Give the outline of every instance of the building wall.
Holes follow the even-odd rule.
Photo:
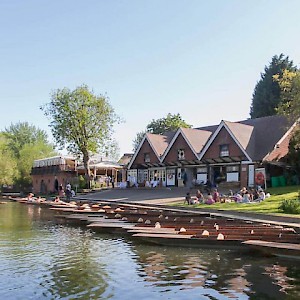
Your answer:
[[[32,179],[33,189],[33,193],[38,195],[42,193],[43,194],[47,194],[55,192],[55,178],[57,178],[59,186],[61,183],[65,189],[67,182],[71,182],[72,184],[72,180],[75,176],[75,174],[70,172],[62,172],[55,175],[53,174],[47,174],[31,175]],[[44,192],[41,187],[41,183],[43,180],[44,186]]]
[[[241,149],[240,148],[233,139],[225,128],[222,128],[206,152],[203,158],[205,159],[208,158],[216,158],[220,157],[220,145],[222,145],[227,144],[229,148],[229,156],[235,157],[240,156],[244,157],[245,156]]]
[[[165,163],[178,161],[178,150],[180,149],[184,149],[185,159],[186,160],[193,160],[197,159],[197,158],[181,134],[179,134],[176,140],[172,146],[172,147],[165,158],[163,162],[165,162]]]
[[[152,148],[147,140],[146,139],[139,151],[132,165],[131,169],[133,169],[139,164],[143,164],[145,163],[144,158],[145,158],[144,155],[145,153],[149,153],[150,159],[150,163],[159,163],[159,160],[154,152]]]

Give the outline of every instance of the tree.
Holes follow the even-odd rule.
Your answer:
[[[17,161],[14,157],[14,155],[10,149],[7,144],[7,140],[3,133],[0,133],[0,184],[1,186],[6,185],[12,185],[14,182],[15,177],[18,175],[17,162]]]
[[[250,109],[250,114],[251,118],[257,118],[276,114],[276,109],[281,101],[281,90],[278,83],[274,78],[274,75],[278,75],[281,79],[284,70],[295,71],[297,68],[293,65],[293,61],[290,61],[288,55],[286,58],[282,53],[278,56],[276,55],[272,57],[272,60],[269,66],[265,66],[264,71],[265,72],[261,74],[261,78],[256,85],[252,97],[252,103]]]
[[[48,143],[44,143],[43,141],[39,141],[29,144],[25,144],[22,148],[19,153],[18,166],[19,175],[16,179],[16,184],[24,188],[28,188],[31,184],[31,169],[33,165],[34,160],[40,159],[53,156],[58,155],[58,154],[54,149],[52,145]]]
[[[67,146],[67,150],[73,155],[82,156],[85,170],[86,179],[89,184],[90,176],[89,162],[91,153],[103,152],[111,136],[113,124],[119,120],[107,97],[102,95],[98,96],[85,85],[81,85],[73,90],[66,88],[55,90],[51,95],[51,101],[43,106],[41,108],[51,121],[50,126],[57,145],[61,147]]]
[[[138,132],[132,143],[133,147],[133,152],[135,152],[142,140],[147,132],[146,130],[144,131]]]
[[[275,75],[274,79],[279,85],[281,90],[282,100],[277,110],[279,114],[285,115],[293,122],[298,120],[299,125],[300,109],[300,71],[294,71],[285,70],[282,76]],[[294,169],[299,176],[300,172],[300,131],[299,126],[295,129],[289,143],[289,151],[287,157],[288,162]]]
[[[295,120],[300,117],[300,71],[294,71],[285,70],[281,77],[277,75],[274,75],[274,80],[278,83],[281,90],[282,100],[277,109],[278,114],[283,114],[289,117],[290,119]]]
[[[12,150],[16,158],[19,158],[20,154],[20,150],[22,149],[25,144],[33,144],[37,142],[41,142],[46,144],[48,143],[47,138],[47,133],[43,130],[40,129],[33,125],[31,125],[27,122],[20,122],[15,124],[11,124],[8,128],[5,128],[4,135],[7,139],[8,143],[8,147]]]
[[[138,132],[133,142],[134,151],[136,150],[139,145],[145,134],[146,133],[160,134],[161,135],[169,131],[174,131],[181,127],[186,128],[191,128],[192,126],[188,124],[184,121],[179,113],[174,115],[170,113],[168,113],[168,114],[165,118],[161,118],[156,120],[153,119],[147,126],[145,131]]]
[[[31,125],[27,122],[20,122],[15,124],[12,124],[2,132],[2,135],[5,140],[4,150],[2,152],[3,158],[6,161],[1,164],[7,164],[8,168],[12,166],[13,174],[8,169],[5,176],[15,185],[22,190],[29,188],[31,184],[31,178],[30,176],[33,160],[55,155],[54,148],[47,140],[47,133],[33,125]]]

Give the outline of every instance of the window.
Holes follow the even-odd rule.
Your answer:
[[[229,148],[227,144],[222,144],[224,145],[220,145],[220,157],[224,157],[229,156]]]
[[[184,160],[185,158],[185,156],[184,149],[178,149],[178,160]]]
[[[228,166],[226,167],[226,171],[227,173],[234,172],[239,172],[239,166],[235,165],[231,165],[233,166]]]
[[[150,154],[149,153],[145,153],[144,156],[144,162],[149,163],[150,161]]]

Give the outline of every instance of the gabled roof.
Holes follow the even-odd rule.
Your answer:
[[[289,121],[285,116],[275,115],[254,119],[250,119],[237,122],[239,123],[252,126],[254,128],[250,142],[247,148],[247,151],[253,160],[258,161],[262,161],[266,155],[272,151],[278,142],[286,133],[291,126],[292,126],[293,122]]]
[[[228,121],[224,121],[232,133],[239,142],[242,147],[246,150],[249,144],[254,128],[253,126],[243,124],[239,123],[230,122]]]
[[[164,156],[163,154],[162,161],[163,161],[169,152],[176,140],[179,135],[181,134],[185,140],[196,157],[197,158],[203,147],[211,134],[211,132],[197,129],[187,128],[179,128],[174,135],[172,140],[169,144],[165,151]]]
[[[160,135],[147,133],[140,144],[129,165],[130,168],[146,139],[161,163],[163,161],[175,142],[179,134],[181,134],[195,155],[200,161],[222,128],[225,128],[238,146],[245,155],[249,161],[262,161],[265,159],[279,158],[286,154],[286,145],[281,147],[281,153],[278,149],[278,144],[286,143],[286,135],[290,133],[292,124],[285,116],[275,115],[254,119],[249,119],[235,122],[225,121],[221,121],[219,125],[205,126],[193,129],[189,128],[180,128],[175,132],[168,132],[163,135]],[[274,152],[275,147],[277,150]]]
[[[274,148],[262,159],[265,161],[274,161],[278,162],[279,161],[287,155],[289,151],[289,143],[291,138],[293,134],[294,129],[299,125],[298,121],[296,121],[281,138],[274,146]]]
[[[209,131],[202,130],[189,128],[181,128],[182,133],[183,133],[187,140],[194,150],[198,155],[197,154],[197,158],[212,133]]]
[[[175,133],[176,132],[167,132],[163,135],[160,135],[156,134],[146,133],[144,137],[140,143],[138,147],[130,161],[128,165],[128,169],[130,169],[140,150],[145,141],[147,140],[158,159],[160,161],[163,154],[166,149],[167,148]]]
[[[120,158],[118,162],[119,164],[124,166],[128,165],[128,164],[130,161],[134,154],[132,153],[124,153],[122,157]]]
[[[247,158],[247,159],[251,161],[251,158],[244,147],[244,145],[248,144],[248,140],[250,139],[249,135],[252,131],[250,126],[245,127],[244,125],[241,126],[235,123],[230,122],[222,120],[218,127],[210,137],[199,156],[200,161],[201,160],[223,127],[224,128],[225,128]],[[243,130],[245,130],[245,134],[244,135]]]
[[[162,135],[147,133],[148,140],[154,151],[159,159],[161,158],[171,141],[175,134],[175,132],[167,132]]]

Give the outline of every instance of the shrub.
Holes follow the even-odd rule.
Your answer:
[[[79,183],[79,188],[82,189],[86,188],[87,185],[85,179],[81,174],[78,179]]]
[[[300,212],[300,201],[295,199],[293,200],[284,200],[282,201],[280,207],[279,205],[279,209],[285,213],[294,214],[299,214]]]

